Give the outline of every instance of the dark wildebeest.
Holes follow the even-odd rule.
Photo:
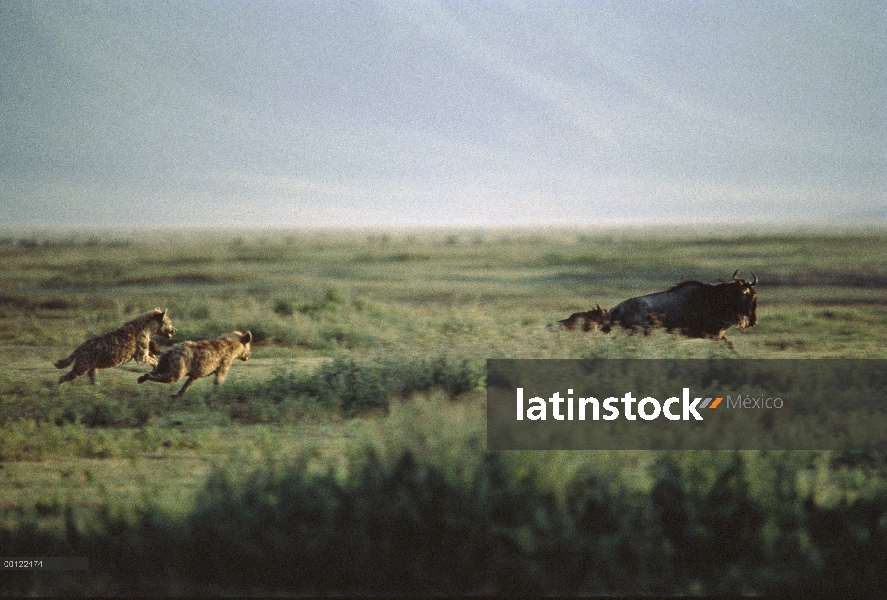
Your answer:
[[[551,329],[556,329],[563,328],[569,330],[580,329],[585,332],[594,331],[603,326],[607,321],[609,311],[597,305],[594,309],[588,311],[573,313],[566,319],[560,320],[548,326]]]
[[[755,287],[757,280],[753,273],[750,283],[737,277],[738,270],[733,274],[732,281],[715,284],[708,284],[697,281],[682,282],[665,291],[628,299],[610,310],[608,322],[601,329],[608,333],[612,327],[617,325],[634,331],[643,330],[645,334],[654,328],[663,328],[670,332],[675,331],[692,338],[723,339],[731,349],[733,344],[723,335],[729,327],[736,326],[741,330],[755,325],[757,300]]]

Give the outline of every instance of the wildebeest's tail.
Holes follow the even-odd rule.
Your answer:
[[[610,332],[613,326],[619,324],[622,312],[622,308],[621,305],[617,305],[607,313],[606,317],[601,327],[601,331],[606,334]]]
[[[53,363],[57,369],[61,369],[65,368],[69,366],[74,362],[74,358],[73,354],[66,358],[58,360]]]

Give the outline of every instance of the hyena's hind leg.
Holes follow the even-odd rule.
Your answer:
[[[140,376],[137,381],[140,384],[146,381],[151,381],[161,383],[172,383],[178,381],[181,377],[179,374],[167,371],[165,372],[157,372],[156,369],[154,371]]]
[[[152,371],[139,377],[137,381],[140,384],[146,381],[153,381],[163,383],[169,383],[177,381],[185,374],[183,370],[178,371],[171,368],[170,362],[168,354],[165,353],[158,356]]]
[[[141,384],[147,381],[152,381],[160,383],[173,383],[179,381],[185,374],[186,370],[185,365],[178,361],[170,361],[166,354],[161,356],[158,364],[152,372],[140,376],[137,381]],[[172,397],[179,397],[190,386],[192,379],[190,375],[182,389]]]
[[[91,384],[96,384],[95,375],[96,368],[84,365],[78,362],[74,362],[72,369],[67,373],[59,378],[59,385],[68,382],[70,382],[79,377],[86,374],[89,374]]]
[[[190,386],[191,386],[195,379],[194,377],[188,376],[184,384],[180,390],[176,393],[172,395],[173,398],[177,398],[181,397]]]

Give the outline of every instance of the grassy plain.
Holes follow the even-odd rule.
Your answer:
[[[821,572],[806,585],[827,580],[829,560],[847,547],[867,548],[873,559],[887,555],[887,467],[883,455],[839,456],[826,452],[770,453],[532,452],[490,456],[485,450],[483,370],[486,358],[678,357],[789,358],[887,358],[887,264],[883,259],[885,232],[735,234],[730,232],[505,230],[435,231],[191,231],[7,234],[0,247],[0,554],[23,556],[45,546],[82,552],[98,539],[146,539],[145,518],[166,533],[183,530],[231,543],[246,531],[287,531],[246,549],[248,560],[267,559],[265,543],[293,556],[322,547],[328,568],[349,571],[340,586],[309,576],[295,582],[272,577],[290,568],[283,562],[269,581],[223,577],[226,562],[192,564],[157,572],[130,564],[102,569],[98,549],[91,574],[27,574],[0,583],[5,593],[225,593],[510,592],[525,572],[538,593],[751,593],[792,588],[801,570],[818,564]],[[134,382],[147,367],[133,363],[99,372],[97,387],[82,379],[59,389],[53,363],[86,339],[154,307],[167,308],[179,332],[174,341],[212,337],[237,329],[253,331],[253,359],[234,365],[227,381],[215,391],[210,378],[199,380],[181,400],[169,397],[179,386]],[[657,291],[684,279],[727,280],[736,268],[758,276],[758,326],[744,332],[728,330],[735,352],[718,343],[672,337],[549,331],[547,324],[598,304],[607,308],[630,296]],[[349,562],[332,552],[341,530],[286,529],[318,506],[312,494],[359,514],[361,496],[386,517],[363,528],[369,547],[349,550]],[[406,493],[414,510],[448,511],[428,495],[435,489],[474,516],[464,524],[405,531],[373,548],[380,531],[398,531],[404,515],[395,510]],[[408,574],[366,557],[397,553],[398,544],[423,535],[456,540],[448,568],[412,561]],[[715,546],[723,525],[743,522],[749,532],[735,542],[748,551],[705,567],[676,558]],[[864,540],[823,538],[818,520],[844,509],[865,515]],[[260,505],[272,515],[291,488],[309,495],[291,498],[295,511],[257,522],[236,520]],[[597,556],[573,567],[582,577],[557,578],[565,556]],[[662,494],[679,494],[688,514],[664,513]],[[486,564],[463,588],[446,573]],[[581,519],[608,514],[621,530],[596,529]],[[225,534],[207,524],[221,518],[240,523]],[[705,511],[727,504],[734,512],[708,518]],[[192,542],[187,536],[168,542],[183,552]],[[882,581],[868,572],[854,577],[865,584]],[[834,580],[854,591],[849,571]],[[468,549],[478,543],[487,550],[481,558]],[[482,523],[480,540],[465,530]],[[265,496],[249,499],[249,489],[262,490]]]

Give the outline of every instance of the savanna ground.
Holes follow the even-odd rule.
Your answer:
[[[851,358],[887,358],[885,232],[744,234],[673,231],[198,231],[139,233],[6,235],[0,242],[0,556],[88,556],[90,571],[0,573],[0,593],[18,595],[452,593],[487,594],[753,594],[793,590],[864,594],[887,585],[887,457],[878,453],[792,452],[486,452],[484,365],[487,358]],[[226,382],[214,390],[211,378],[201,379],[180,399],[169,397],[181,384],[135,383],[148,366],[133,363],[99,372],[97,387],[83,378],[60,388],[53,364],[82,342],[154,307],[167,308],[179,333],[172,341],[207,338],[238,329],[253,332],[252,360],[235,363]],[[758,326],[744,332],[727,331],[736,351],[710,341],[548,330],[546,325],[578,311],[663,289],[679,281],[728,279],[735,269],[758,276]]]

